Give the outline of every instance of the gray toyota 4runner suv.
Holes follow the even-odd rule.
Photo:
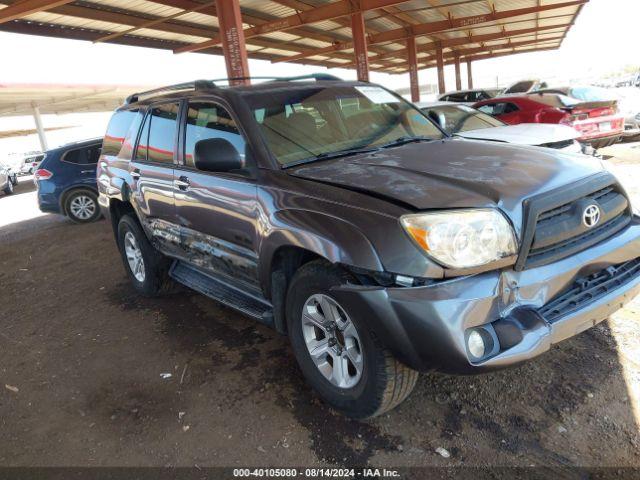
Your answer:
[[[170,278],[287,334],[303,374],[320,396],[333,407],[356,419],[375,416],[401,403],[414,388],[419,370],[466,374],[484,372],[524,362],[548,350],[551,346],[604,320],[640,290],[640,222],[619,182],[596,159],[545,149],[450,138],[411,104],[380,86],[317,75],[304,78],[278,79],[248,86],[221,86],[212,81],[200,81],[131,96],[114,114],[105,137],[98,169],[99,201],[105,215],[110,217],[124,264],[133,285],[141,294],[154,295],[167,288]]]

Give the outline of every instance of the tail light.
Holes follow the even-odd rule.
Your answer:
[[[38,181],[39,180],[47,180],[53,177],[53,173],[45,169],[39,169],[35,171],[34,176],[34,180]]]
[[[589,119],[589,115],[585,113],[569,115],[567,115],[567,124],[571,124],[578,121],[587,120]]]
[[[580,123],[581,120],[587,120],[589,115],[583,114],[566,114],[558,123],[569,126],[573,128],[581,134],[582,136],[597,132],[598,128],[596,123]]]

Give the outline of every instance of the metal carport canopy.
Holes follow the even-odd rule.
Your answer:
[[[41,115],[48,114],[59,114],[85,112],[102,112],[112,110],[122,104],[127,96],[137,91],[148,90],[149,86],[102,85],[42,84],[0,84],[0,117],[9,116],[32,115],[34,119],[42,150],[45,151],[48,147],[46,138],[45,129],[42,122]],[[5,136],[9,136],[7,132],[3,132]]]
[[[0,30],[5,31],[165,49],[178,53],[198,51],[204,53],[225,55],[229,77],[249,76],[247,58],[307,64],[333,68],[357,68],[359,80],[368,80],[369,71],[392,73],[410,73],[413,100],[418,100],[417,71],[422,68],[437,67],[440,91],[444,91],[444,64],[456,65],[456,87],[461,88],[460,63],[466,62],[469,70],[474,60],[559,48],[583,6],[588,0],[229,0],[98,0],[86,1],[20,0],[12,2],[0,0]]]

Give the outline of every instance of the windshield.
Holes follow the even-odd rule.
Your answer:
[[[505,124],[499,120],[473,108],[462,105],[460,106],[439,106],[422,109],[432,120],[436,122],[449,134],[494,127],[504,126]]]
[[[245,98],[271,151],[281,165],[287,166],[354,150],[371,150],[385,146],[411,141],[440,139],[445,135],[417,109],[399,97],[380,87],[372,85],[352,86],[292,86],[266,91],[256,91],[245,94]]]

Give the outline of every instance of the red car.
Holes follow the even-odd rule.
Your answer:
[[[561,94],[547,93],[531,93],[525,95],[503,96],[477,102],[472,106],[483,112],[491,115],[508,124],[533,123],[542,123],[565,124],[573,127],[581,133],[580,142],[587,143],[595,148],[599,148],[613,144],[620,140],[624,129],[624,117],[617,112],[617,101],[598,101],[584,102]]]

